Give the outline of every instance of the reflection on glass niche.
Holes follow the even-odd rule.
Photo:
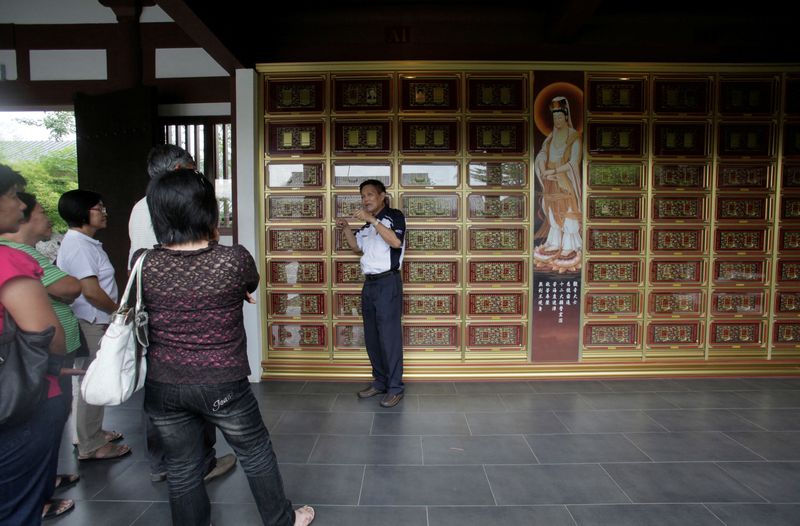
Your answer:
[[[348,163],[346,164],[334,163],[333,167],[334,179],[334,186],[339,187],[358,187],[364,180],[373,179],[379,180],[387,187],[391,185],[391,163]]]
[[[401,166],[401,185],[411,187],[415,186],[446,187],[454,187],[458,186],[458,163],[455,162],[451,163],[403,163]]]
[[[291,188],[320,187],[323,183],[323,163],[271,163],[267,165],[268,175],[268,186],[274,188]]]
[[[510,161],[508,162],[474,162],[469,164],[469,185],[473,187],[481,187],[485,186],[492,187],[522,187],[526,185],[527,181],[527,164],[521,161]]]

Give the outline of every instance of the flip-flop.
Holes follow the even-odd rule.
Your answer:
[[[120,458],[131,453],[131,449],[126,445],[115,445],[109,443],[86,455],[78,455],[78,461],[108,460]],[[110,451],[109,453],[98,456],[99,451],[109,447]]]
[[[74,501],[70,499],[50,499],[44,504],[48,507],[45,513],[43,509],[42,519],[45,520],[52,519],[62,515],[74,509]]]
[[[76,484],[80,479],[80,474],[57,474],[56,480],[55,489],[64,489],[72,486]]]
[[[108,443],[116,442],[124,438],[123,434],[117,431],[107,431],[103,430],[104,436]],[[73,448],[79,448],[79,442],[73,442]]]

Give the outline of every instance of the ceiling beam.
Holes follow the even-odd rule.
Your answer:
[[[183,0],[157,0],[158,4],[195,43],[201,47],[224,69],[231,75],[235,75],[235,70],[244,67],[237,57],[229,50]]]

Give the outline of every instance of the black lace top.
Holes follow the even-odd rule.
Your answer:
[[[180,251],[157,247],[151,251],[144,263],[143,274],[143,296],[145,308],[149,315],[150,341],[147,357],[147,378],[158,382],[188,384],[213,384],[239,380],[250,374],[246,350],[246,339],[243,322],[242,306],[246,292],[252,292],[257,288],[259,277],[254,260],[243,246],[221,246],[214,242],[209,247],[193,251]],[[134,261],[141,252],[136,252]]]

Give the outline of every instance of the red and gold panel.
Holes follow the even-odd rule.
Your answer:
[[[786,259],[779,261],[776,274],[776,280],[785,283],[800,283],[800,260],[789,260]]]
[[[773,336],[772,344],[778,346],[783,346],[790,345],[796,347],[800,345],[800,322],[779,321],[774,323]]]
[[[424,260],[404,260],[403,265],[403,283],[409,286],[430,284],[431,285],[450,285],[459,283],[458,266],[458,261]]]
[[[428,348],[440,350],[443,348],[456,348],[459,344],[459,324],[430,324],[428,323],[419,325],[411,323],[404,323],[402,328],[403,336],[403,344],[404,348]]]
[[[275,157],[282,156],[288,156],[304,154],[309,155],[318,155],[324,152],[324,122],[291,122],[281,121],[268,123],[266,137],[268,154]]]
[[[279,113],[322,112],[325,100],[325,78],[280,79],[268,78],[265,83],[266,94],[265,98],[268,113]]]
[[[520,155],[526,153],[528,144],[526,131],[527,122],[523,120],[509,121],[473,121],[469,122],[467,128],[469,153],[474,154],[513,154]]]
[[[324,348],[326,345],[326,327],[324,324],[288,323],[279,322],[269,324],[270,348],[275,349],[311,349]]]
[[[639,345],[640,324],[633,322],[607,323],[600,323],[592,322],[584,324],[583,335],[583,344],[588,347],[632,347]]]
[[[702,284],[704,281],[704,260],[656,260],[650,262],[650,282],[656,284],[663,284],[667,283],[676,284]]]
[[[701,322],[687,320],[678,322],[653,322],[648,324],[647,331],[647,344],[650,346],[681,346],[690,345],[695,346],[701,344],[702,332]]]
[[[769,229],[761,228],[717,228],[715,232],[715,251],[720,253],[733,252],[741,253],[750,252],[766,252],[770,243]]]
[[[655,190],[694,190],[699,191],[707,189],[707,165],[698,163],[654,163],[653,168],[652,185]]]
[[[718,221],[727,221],[731,220],[740,221],[763,221],[769,219],[770,199],[766,196],[745,196],[717,195],[717,202],[716,213]],[[800,200],[798,200],[798,207],[800,210]]]
[[[643,178],[644,168],[641,163],[613,163],[609,162],[591,161],[588,166],[588,175],[587,179],[589,188],[596,190],[610,189],[629,190],[641,190],[643,186]]]
[[[655,253],[702,253],[705,249],[705,228],[671,228],[657,227],[652,229],[652,234],[650,250]]]
[[[776,291],[776,295],[775,308],[776,314],[783,315],[800,315],[800,290],[784,290],[780,291]]]
[[[641,229],[636,227],[626,228],[617,228],[591,227],[587,230],[588,246],[589,252],[600,254],[607,253],[639,253],[641,245]]]
[[[768,123],[720,123],[718,135],[718,154],[723,157],[741,156],[756,157],[768,157],[772,151],[772,125]]]
[[[470,227],[468,233],[470,250],[475,252],[498,251],[524,252],[526,248],[527,231],[523,228],[490,228]]]
[[[365,341],[363,325],[359,323],[340,323],[334,325],[334,345],[337,348],[352,349],[365,349]]]
[[[772,171],[769,163],[754,164],[748,163],[744,164],[738,163],[720,163],[717,168],[717,188],[720,190],[766,190],[771,187]]]
[[[776,78],[749,79],[731,78],[721,78],[720,86],[719,112],[724,115],[767,115],[775,112],[776,94]]]
[[[324,216],[324,204],[322,195],[278,195],[274,194],[269,196],[267,201],[268,207],[268,220],[273,221],[300,220],[306,221],[309,220],[321,220]]]
[[[589,315],[635,316],[640,316],[640,292],[634,291],[614,291],[612,292],[589,292],[584,295],[584,314]]]
[[[334,245],[334,253],[345,253],[349,255],[353,254],[352,250],[342,229],[335,228],[333,229]],[[351,229],[354,235],[357,231],[357,229]]]
[[[405,187],[420,187],[453,188],[459,186],[459,163],[455,161],[433,162],[415,162],[405,161],[400,164],[400,184]]]
[[[703,310],[704,295],[702,291],[696,290],[681,290],[677,291],[651,291],[649,295],[648,308],[649,315],[657,316],[694,315],[700,314]]]
[[[324,293],[312,292],[284,291],[270,290],[268,293],[268,312],[270,316],[275,317],[326,316],[326,296]]]
[[[458,121],[426,121],[404,120],[400,122],[401,152],[407,154],[430,153],[455,154],[459,151],[458,134]]]
[[[391,79],[387,77],[368,77],[364,78],[336,76],[333,79],[333,109],[337,112],[366,112],[370,111],[381,112],[389,111],[392,107],[392,94]]]
[[[642,221],[641,209],[642,195],[590,195],[588,198],[588,215],[591,220],[596,221]]]
[[[320,188],[324,183],[324,163],[294,163],[272,162],[267,165],[267,187],[272,188]]]
[[[430,77],[415,75],[400,78],[400,111],[457,111],[459,107],[459,77]]]
[[[591,260],[588,262],[586,278],[590,284],[612,284],[616,283],[631,284],[639,284],[641,271],[640,272],[641,262],[638,260]]]
[[[639,157],[644,154],[644,145],[645,127],[643,122],[599,122],[595,121],[589,123],[588,138],[589,151],[591,155],[596,156],[612,155],[617,156],[630,156]]]
[[[407,253],[412,254],[416,252],[428,253],[432,252],[441,253],[455,253],[459,252],[459,227],[415,227],[406,231],[405,237]]]
[[[717,291],[712,294],[712,305],[711,310],[714,315],[758,315],[762,316],[766,314],[766,305],[765,296],[766,292],[762,290],[752,291],[744,291],[736,290],[734,291]]]
[[[678,114],[682,115],[701,114],[708,114],[711,108],[711,90],[712,80],[708,78],[671,78],[667,77],[661,78],[656,77],[653,81],[653,111],[658,114]]]
[[[518,112],[526,110],[527,94],[527,82],[525,76],[515,77],[481,77],[469,76],[467,80],[468,90],[468,108],[470,112],[487,111],[497,112],[502,111]]]
[[[469,162],[468,169],[469,174],[468,183],[469,187],[491,187],[522,188],[528,185],[528,166],[526,162],[522,161],[491,161],[487,162]]]
[[[268,283],[275,285],[317,285],[326,283],[325,267],[323,261],[309,260],[277,260],[273,259],[268,262]]]
[[[365,280],[361,268],[360,261],[356,260],[350,260],[346,261],[334,261],[334,284],[341,285],[361,284]]]
[[[405,292],[403,296],[403,316],[458,316],[460,299],[459,294],[454,292],[450,293],[418,292]]]
[[[796,195],[784,195],[781,200],[781,220],[786,221],[795,221],[800,220],[800,196]]]
[[[355,212],[363,208],[361,201],[361,196],[358,194],[350,194],[338,193],[333,195],[333,214],[335,218],[345,218],[352,221]]]
[[[706,200],[705,196],[681,195],[674,196],[653,196],[652,217],[654,221],[701,221],[705,219],[705,206]]]
[[[711,325],[709,345],[758,345],[763,343],[764,329],[762,321],[748,321],[737,320],[733,321],[712,321]]]
[[[405,215],[408,220],[436,220],[453,221],[459,219],[459,196],[456,194],[413,194],[405,193],[401,195],[401,206]]]
[[[507,284],[526,284],[527,276],[525,262],[522,260],[506,260],[472,260],[468,262],[468,279],[470,285]]]
[[[391,137],[391,121],[351,121],[335,120],[333,124],[333,143],[335,154],[359,154],[380,153],[385,154],[390,152],[392,144]]]
[[[708,155],[708,125],[704,123],[663,122],[654,124],[654,156],[671,156],[702,157]]]
[[[469,219],[474,221],[489,220],[524,220],[527,215],[527,203],[525,195],[521,193],[515,194],[481,194],[473,193],[468,196],[468,215]]]
[[[322,228],[286,228],[270,227],[267,229],[268,247],[268,252],[297,252],[318,253],[324,251],[324,233]]]
[[[800,190],[800,164],[790,163],[786,162],[783,166],[783,190]]]
[[[526,333],[526,326],[520,323],[490,324],[484,324],[474,323],[467,326],[467,345],[470,347],[518,347],[525,346],[527,340]]]
[[[763,260],[718,260],[714,261],[713,272],[713,279],[715,283],[728,285],[742,283],[746,283],[750,285],[765,284],[767,279],[767,263]]]
[[[334,295],[335,315],[338,317],[361,317],[362,313],[361,308],[361,292],[335,291]]]
[[[646,109],[646,80],[641,78],[636,79],[606,78],[590,78],[588,82],[588,109],[590,113],[643,113]]]
[[[468,314],[471,316],[522,316],[526,311],[527,301],[525,292],[499,291],[476,291],[468,293]]]

